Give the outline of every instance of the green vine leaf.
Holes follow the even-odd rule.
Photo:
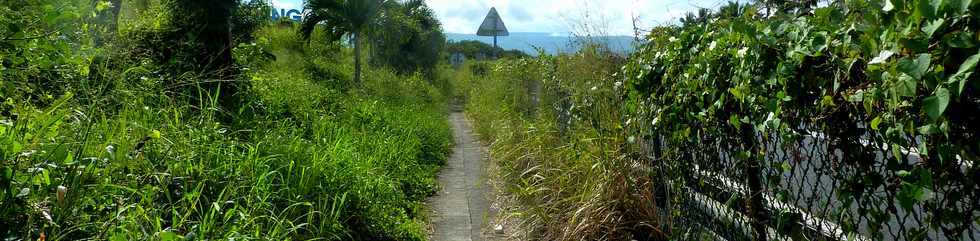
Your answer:
[[[917,80],[922,79],[929,67],[930,63],[930,54],[919,54],[915,60],[911,60],[903,58],[899,62],[897,68],[900,71],[911,76]]]
[[[942,0],[918,0],[918,12],[924,17],[928,19],[932,19],[936,17],[936,14],[941,5]]]
[[[926,135],[930,135],[938,133],[939,131],[935,124],[931,124],[927,125],[920,127],[917,129],[920,134]]]
[[[906,74],[901,74],[898,79],[898,83],[895,89],[896,94],[902,97],[910,97],[915,95],[917,87],[917,81],[912,77]]]
[[[950,99],[950,94],[949,90],[941,86],[936,92],[934,96],[928,97],[923,100],[923,107],[927,115],[934,121],[938,119],[944,112],[948,106]]]
[[[872,129],[877,131],[878,129],[879,131],[879,125],[881,124],[882,120],[882,118],[881,117],[877,117],[872,120],[871,125]]]
[[[963,31],[945,36],[942,41],[952,48],[972,48],[976,46],[972,38],[973,34],[972,31]]]
[[[971,76],[975,70],[979,59],[980,61],[980,52],[970,57],[963,63],[961,65],[957,73],[952,76],[948,82],[950,84],[958,84],[958,95],[961,95],[966,85],[969,81]]]
[[[926,38],[932,38],[933,34],[940,28],[945,21],[944,19],[938,19],[930,21],[924,26],[923,26],[921,30],[926,34]]]
[[[897,199],[902,207],[907,210],[912,210],[914,204],[923,202],[932,199],[935,195],[933,191],[918,185],[913,184],[904,182],[903,181],[901,189],[897,195]]]
[[[948,0],[946,1],[947,5],[946,4],[947,9],[953,10],[956,14],[962,14],[967,13],[972,2],[972,0]]]

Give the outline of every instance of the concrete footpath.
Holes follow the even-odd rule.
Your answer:
[[[486,164],[483,151],[479,142],[472,134],[471,125],[462,113],[454,112],[450,117],[456,144],[452,154],[439,174],[439,181],[442,188],[437,194],[429,199],[429,219],[433,228],[432,241],[484,241],[481,231],[487,219],[488,202],[485,195],[486,191]]]

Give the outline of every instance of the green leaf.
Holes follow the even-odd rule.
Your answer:
[[[11,150],[10,150],[12,154],[19,154],[23,149],[23,145],[15,140],[11,142]]]
[[[878,129],[879,131],[879,126],[882,121],[882,119],[881,117],[877,117],[872,120],[871,125],[872,129],[877,131]]]
[[[730,115],[729,121],[728,119],[729,124],[737,128],[739,128],[741,125],[739,121],[739,119],[737,115],[732,115],[731,117]]]
[[[918,0],[918,4],[917,9],[920,14],[927,19],[931,19],[935,18],[938,10],[941,6],[943,0]]]
[[[928,125],[927,125],[920,127],[917,129],[920,134],[926,135],[930,135],[935,134],[939,132],[939,129],[934,124],[930,124]]]
[[[953,11],[953,13],[958,14],[964,14],[968,12],[969,11],[969,7],[971,4],[972,0],[947,0],[945,5],[945,9],[949,11]]]
[[[33,173],[31,181],[33,185],[41,185],[45,186],[50,185],[50,178],[49,171],[46,169],[39,169],[38,173]]]
[[[927,156],[929,155],[928,150],[928,148],[925,141],[918,143],[918,146],[916,151],[918,152],[920,156]]]
[[[167,231],[159,233],[159,237],[161,241],[172,241],[181,240],[185,238],[173,232]]]
[[[923,202],[931,199],[935,196],[934,192],[926,188],[916,185],[908,183],[903,182],[901,189],[897,195],[899,202],[902,207],[907,210],[912,210],[914,204]]]
[[[958,87],[957,92],[958,95],[961,95],[970,79],[970,76],[973,74],[980,59],[980,52],[970,57],[963,63],[961,65],[957,73],[950,77],[949,84],[957,84]]]
[[[153,130],[150,134],[149,137],[151,137],[153,139],[161,139],[161,132],[157,130]]]
[[[890,149],[893,155],[896,159],[904,161],[904,157],[906,156],[902,155],[901,148],[902,147],[896,144],[892,144]]]
[[[950,95],[949,90],[943,87],[941,87],[936,91],[935,95],[924,99],[923,102],[923,107],[927,115],[935,121],[943,114],[948,106],[950,99]]]
[[[832,96],[826,95],[822,98],[821,102],[821,106],[831,107],[835,107],[837,106],[834,102],[834,100]]]
[[[109,240],[114,241],[126,241],[130,240],[123,234],[118,233],[114,233],[114,234],[110,236]]]
[[[947,35],[943,38],[943,42],[953,48],[972,48],[976,46],[972,37],[973,33],[969,30],[965,30],[956,33]]]
[[[937,19],[930,21],[921,28],[922,31],[926,34],[926,38],[932,38],[932,36],[935,32],[937,30],[941,27],[945,20],[940,18],[941,19]]]
[[[904,97],[908,97],[915,96],[918,82],[910,76],[906,74],[901,74],[895,87],[895,91],[898,96]]]
[[[897,175],[900,177],[907,177],[912,174],[910,172],[906,170],[900,170],[896,172],[896,176]]]
[[[51,159],[53,161],[60,163],[65,163],[70,162],[71,155],[69,155],[70,153],[67,149],[67,147],[63,145],[58,145],[60,146],[56,147],[52,154]]]
[[[975,70],[976,66],[980,60],[980,53],[978,53],[970,57],[965,61],[962,63],[957,73],[960,74],[960,73],[971,72]]]
[[[969,77],[974,73],[972,72],[965,72],[967,73],[956,74],[950,78],[950,82],[953,82],[958,84],[958,95],[961,95],[970,79]]]
[[[0,180],[12,180],[13,178],[13,169],[5,166],[0,173]]]
[[[930,54],[919,54],[915,60],[911,60],[906,58],[901,59],[898,64],[897,67],[898,70],[913,77],[917,80],[922,79],[929,67],[930,63]]]

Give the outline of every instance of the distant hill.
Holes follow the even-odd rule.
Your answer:
[[[568,36],[558,36],[547,33],[512,32],[510,36],[502,37],[498,37],[498,44],[501,48],[519,50],[530,55],[537,55],[538,53],[534,47],[542,48],[547,54],[568,53],[577,51],[580,47],[575,38]],[[625,36],[607,36],[597,38],[606,43],[615,52],[625,54],[632,53],[636,42],[633,37]],[[459,41],[472,40],[480,41],[488,44],[492,44],[492,37],[478,36],[474,34],[469,34],[447,33],[447,40],[459,42]]]

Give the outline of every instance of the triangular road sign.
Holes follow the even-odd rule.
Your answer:
[[[506,27],[495,8],[492,7],[490,11],[481,25],[477,32],[477,36],[509,36],[509,33]]]

